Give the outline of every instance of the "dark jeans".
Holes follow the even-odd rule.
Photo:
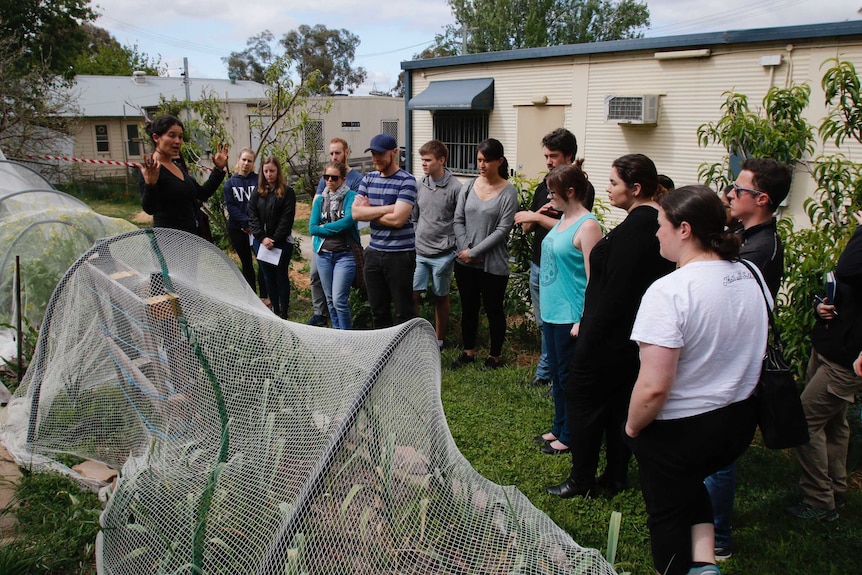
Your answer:
[[[690,568],[692,561],[691,526],[699,524],[712,524],[713,518],[711,502],[704,483],[706,477],[736,460],[746,450],[754,434],[756,423],[755,400],[751,398],[722,408],[695,416],[673,420],[655,421],[646,427],[636,439],[626,438],[638,462],[641,486],[647,510],[654,566],[658,572],[668,575],[685,575]]]
[[[290,266],[293,250],[293,244],[285,244],[281,257],[277,266],[263,262],[258,262],[263,271],[268,293],[272,304],[272,311],[284,319],[287,319],[290,295],[290,283],[288,271]]]
[[[242,274],[253,291],[257,292],[257,285],[251,247],[249,243],[249,236],[241,230],[228,227],[228,233],[231,244],[241,263]]]
[[[365,269],[364,273],[369,304],[372,316],[372,324],[375,329],[393,326],[391,306],[394,303],[397,323],[402,323],[414,317],[412,280],[415,268],[415,251],[386,252],[370,248],[365,248]]]
[[[554,324],[542,322],[542,339],[544,346],[547,350],[547,360],[550,377],[552,384],[552,395],[554,403],[554,419],[551,433],[562,443],[566,446],[570,445],[570,434],[567,413],[566,385],[568,380],[569,365],[578,339],[571,337],[571,331],[573,324]]]
[[[494,275],[475,268],[469,267],[456,262],[454,273],[460,295],[462,311],[461,326],[463,349],[475,349],[479,322],[480,305],[483,305],[488,319],[490,340],[489,355],[496,357],[501,355],[506,332],[506,319],[504,309],[504,302],[505,292],[508,281],[508,276]]]

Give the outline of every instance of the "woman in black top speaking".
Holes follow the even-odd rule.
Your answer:
[[[176,229],[199,235],[199,221],[196,201],[205,202],[218,188],[225,176],[224,170],[228,160],[228,146],[219,144],[217,153],[212,158],[215,168],[206,182],[202,186],[190,175],[181,155],[181,149],[184,139],[184,126],[175,116],[164,114],[147,123],[146,131],[155,148],[152,155],[145,155],[138,180],[142,209],[153,217],[153,226]]]

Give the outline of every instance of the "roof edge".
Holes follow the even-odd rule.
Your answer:
[[[401,61],[401,70],[411,70],[544,58],[648,50],[674,49],[697,46],[710,46],[775,41],[784,41],[833,37],[858,36],[862,35],[862,21],[845,21],[841,22],[811,24],[792,26],[689,34],[685,35],[653,37],[545,47],[510,50],[418,60]]]

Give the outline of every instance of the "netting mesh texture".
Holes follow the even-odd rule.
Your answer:
[[[337,331],[278,320],[250,290],[234,264],[212,246],[189,234],[168,230],[141,230],[107,240],[80,258],[61,281],[49,306],[34,361],[9,410],[24,410],[29,448],[35,453],[69,452],[106,462],[122,472],[102,517],[96,559],[103,574],[199,573],[214,574],[402,574],[461,573],[614,574],[597,551],[580,547],[514,487],[501,487],[479,476],[452,442],[439,398],[440,360],[433,329],[422,319],[380,331]]]

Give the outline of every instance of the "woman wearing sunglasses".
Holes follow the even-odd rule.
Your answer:
[[[346,185],[347,167],[342,162],[334,161],[327,164],[324,170],[325,190],[313,201],[309,225],[313,248],[316,254],[318,271],[327,303],[333,328],[347,330],[352,328],[352,320],[349,304],[349,292],[356,273],[356,264],[352,249],[352,242],[359,242],[360,238],[357,225],[352,216],[352,206],[356,193]]]

